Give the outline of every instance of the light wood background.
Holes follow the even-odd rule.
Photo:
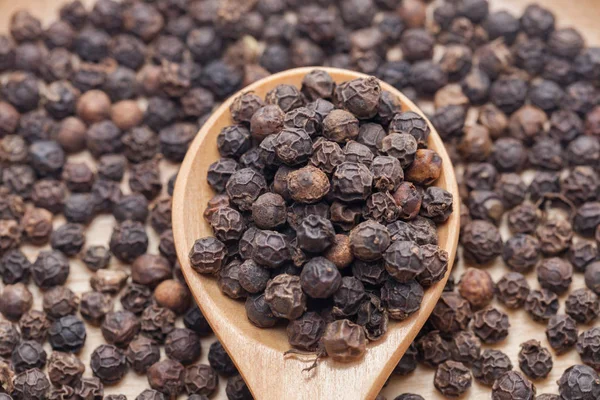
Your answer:
[[[600,28],[598,21],[600,14],[600,2],[596,0],[539,0],[537,2],[555,11],[560,26],[574,26],[584,33],[589,45],[600,45]],[[521,310],[516,312],[508,311],[511,327],[509,337],[501,344],[493,346],[507,353],[516,369],[519,344],[528,339],[538,339],[547,347],[544,331],[544,325],[533,322],[525,312]],[[408,377],[392,377],[382,393],[390,400],[402,393],[418,393],[428,400],[444,399],[432,386],[434,370],[421,367]],[[15,10],[26,8],[46,22],[53,20],[63,0],[0,0],[0,25],[5,31],[10,16]],[[581,362],[575,350],[561,356],[554,355],[554,368],[549,377],[541,381],[535,382],[538,394],[545,393],[557,393],[556,381],[567,367]],[[131,370],[117,386],[106,387],[105,394],[123,393],[132,400],[144,389],[148,387],[146,377],[137,375]],[[100,216],[88,227],[87,244],[107,244],[115,220],[109,216]],[[90,290],[89,281],[90,273],[78,260],[71,263],[71,272],[68,283],[69,287],[78,293]],[[89,365],[90,355],[97,345],[104,342],[99,329],[90,327],[86,344],[80,355],[86,365],[85,376],[91,376]],[[490,0],[493,9],[505,9],[518,13],[528,4],[534,1],[520,0]],[[485,399],[491,397],[489,388],[474,382],[472,389],[463,397],[473,399]],[[507,270],[499,261],[488,269],[495,280],[499,279]],[[164,162],[161,166],[165,183],[178,167]],[[218,392],[211,398],[221,400],[225,399],[225,379],[221,379]],[[203,352],[201,362],[207,363],[206,357],[209,345],[216,339],[212,338],[203,339]],[[150,227],[150,252],[157,252],[158,239]],[[33,285],[29,285],[35,296],[34,308],[41,309],[41,297]],[[575,274],[572,288],[584,287],[581,274]],[[28,247],[25,252],[33,260],[40,248]],[[528,276],[529,284],[534,288],[539,286],[533,273]],[[459,277],[465,266],[460,263],[455,266],[455,276]],[[86,153],[72,157],[73,159],[90,160]],[[510,236],[504,227],[502,234],[505,240]],[[564,312],[564,296],[562,296],[560,312]],[[54,226],[59,226],[65,221],[57,219]],[[81,0],[87,5],[93,4],[93,0]],[[119,268],[118,263],[114,261],[112,268]],[[580,326],[580,330],[589,329],[590,326]],[[125,183],[124,192],[129,191]],[[47,352],[52,352],[48,345]],[[117,301],[116,308],[120,307]],[[503,308],[495,302],[496,306]]]

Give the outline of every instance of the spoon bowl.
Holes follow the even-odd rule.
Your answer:
[[[302,372],[314,362],[314,357],[284,357],[284,352],[290,349],[285,328],[261,329],[251,324],[246,317],[244,303],[227,298],[218,287],[216,279],[198,274],[191,268],[188,257],[189,250],[196,239],[212,235],[211,227],[202,217],[207,203],[214,194],[206,179],[209,165],[220,158],[215,141],[221,129],[232,124],[229,107],[235,98],[243,92],[253,91],[262,98],[277,85],[284,83],[300,87],[303,77],[315,67],[293,69],[272,75],[250,85],[224,102],[211,116],[194,139],[181,166],[174,191],[172,213],[173,231],[177,253],[184,276],[198,305],[245,380],[255,398],[269,400],[313,400],[317,399],[340,400],[371,400],[375,398],[398,362],[428,318],[443,290],[455,257],[460,227],[458,206],[460,197],[452,165],[441,139],[429,121],[431,132],[428,145],[442,158],[442,173],[435,185],[450,191],[454,199],[454,211],[446,223],[438,226],[439,246],[448,252],[449,268],[444,278],[426,290],[420,310],[404,321],[390,321],[388,332],[381,340],[367,346],[365,357],[357,362],[344,364],[325,358],[310,372]],[[413,111],[426,118],[417,106],[391,85],[381,82],[382,89],[390,92],[399,99],[403,111]],[[329,73],[335,82],[339,83],[367,76],[350,70],[318,67]]]

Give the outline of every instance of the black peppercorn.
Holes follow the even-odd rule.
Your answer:
[[[69,315],[59,319],[52,324],[48,332],[49,337],[49,341],[53,349],[58,351],[73,352],[77,353],[84,345],[87,336],[85,326],[81,320],[74,316]]]
[[[94,375],[99,378],[103,384],[114,384],[121,380],[126,373],[128,367],[125,353],[120,349],[112,345],[106,345],[104,344],[99,346],[92,352],[90,366]]]
[[[575,365],[566,369],[562,376],[558,381],[559,391],[561,398],[579,398],[589,400],[596,398],[600,395],[600,386],[598,373],[590,367],[583,365]]]

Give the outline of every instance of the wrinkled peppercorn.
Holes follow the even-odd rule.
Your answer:
[[[558,382],[561,398],[571,398],[592,399],[598,397],[600,394],[600,386],[598,373],[588,366],[582,365],[573,365],[565,370]]]
[[[576,349],[580,356],[583,363],[588,365],[597,370],[600,366],[600,359],[597,347],[597,344],[600,337],[600,328],[594,327],[580,334],[577,341]]]
[[[482,220],[474,220],[464,228],[461,240],[463,245],[465,258],[478,264],[485,264],[495,259],[502,251],[502,240],[499,231],[492,223]]]
[[[430,321],[436,329],[445,334],[451,334],[466,329],[472,317],[471,305],[463,298],[458,293],[443,293],[435,307],[430,317]]]
[[[525,309],[535,321],[542,322],[546,321],[556,314],[559,306],[556,294],[546,289],[540,290],[531,290],[525,301]]]
[[[546,348],[542,347],[539,341],[534,340],[530,340],[521,344],[521,348],[518,355],[519,366],[526,376],[533,380],[545,378],[550,372],[553,366],[552,356]]]
[[[140,320],[132,313],[123,309],[123,311],[109,312],[106,316],[101,326],[102,335],[108,343],[123,347],[127,346],[139,331],[140,329]]]
[[[43,312],[36,310],[30,310],[22,316],[19,322],[20,331],[24,340],[34,340],[40,342],[44,342],[46,338],[48,330],[50,327],[50,322]]]
[[[102,344],[93,351],[91,357],[90,366],[94,375],[99,378],[102,383],[109,385],[114,384],[121,380],[127,371],[128,367],[125,353],[120,349],[112,345],[108,345]]]
[[[462,275],[458,286],[458,290],[461,296],[467,300],[473,308],[477,309],[485,307],[490,303],[494,296],[495,286],[489,273],[483,270],[473,268],[469,268]]]
[[[31,399],[34,400],[43,400],[46,396],[47,391],[50,389],[50,383],[43,372],[37,368],[32,368],[15,375],[13,382],[14,388],[11,394],[14,399],[19,400]]]
[[[71,353],[62,352],[58,351],[54,351],[50,356],[48,362],[48,375],[51,382],[56,385],[76,386],[77,382],[82,376],[85,370],[85,365],[81,362],[77,356]]]
[[[472,378],[469,369],[459,362],[448,360],[438,366],[434,378],[434,385],[444,396],[455,397],[459,396],[466,392],[470,387],[472,383]]]
[[[533,398],[536,391],[535,386],[520,373],[515,371],[508,371],[499,377],[493,385],[492,390],[492,400],[500,400],[504,398],[509,398],[517,400],[524,400]]]
[[[167,334],[169,334],[174,328],[176,316],[174,312],[169,309],[155,305],[150,305],[142,313],[140,322],[141,324],[141,333],[146,336],[154,340],[158,343],[163,343]]]
[[[517,272],[509,272],[502,277],[496,284],[496,293],[499,300],[506,306],[514,309],[522,307],[525,302],[530,290],[529,285],[523,275]]]
[[[440,336],[439,331],[433,331],[426,334],[416,341],[417,359],[424,364],[434,368],[448,359],[450,355],[450,344]]]
[[[71,315],[68,315],[57,320],[51,325],[48,333],[49,337],[49,341],[53,349],[58,351],[73,352],[78,353],[85,343],[87,335],[84,323],[76,317]]]

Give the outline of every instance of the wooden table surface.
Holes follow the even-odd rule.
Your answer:
[[[539,3],[553,10],[557,14],[559,26],[575,26],[585,35],[589,45],[600,46],[600,0],[538,0]],[[509,337],[504,342],[492,347],[504,351],[518,370],[517,357],[520,343],[530,339],[540,340],[544,346],[548,346],[544,333],[545,325],[534,323],[524,310],[513,311],[507,310],[495,300],[494,305],[504,310],[509,314],[511,326]],[[406,377],[392,377],[382,393],[390,400],[402,393],[418,393],[428,400],[444,399],[434,388],[432,383],[434,370],[419,366],[418,370]],[[0,0],[0,25],[6,29],[9,18],[15,10],[26,8],[47,23],[56,18],[56,11],[64,1],[60,0]],[[543,380],[535,382],[538,394],[545,393],[557,393],[556,381],[567,367],[580,362],[579,356],[574,350],[557,357],[554,353],[554,367],[549,377]],[[144,389],[148,387],[146,377],[137,375],[131,370],[118,385],[105,388],[105,394],[123,393],[132,400]],[[89,227],[87,235],[87,244],[107,244],[115,219],[111,216],[99,216]],[[90,272],[78,261],[72,260],[70,276],[68,282],[69,287],[79,294],[91,289],[89,285]],[[91,376],[89,365],[90,355],[95,348],[104,341],[99,329],[90,327],[86,344],[80,355],[86,366],[85,376]],[[528,4],[534,1],[520,0],[490,0],[493,9],[505,9],[518,13]],[[474,381],[473,386],[463,398],[478,399],[485,399],[490,397],[490,389]],[[500,261],[487,269],[496,281],[508,270]],[[177,170],[177,166],[165,162],[161,164],[164,182]],[[158,240],[152,229],[148,229],[150,240],[149,252],[157,253]],[[211,337],[202,340],[203,354],[200,362],[207,363],[206,358],[209,346],[215,339]],[[225,399],[225,379],[221,379],[218,392],[211,398],[221,400]],[[34,285],[29,285],[35,297],[34,308],[41,309],[41,296]],[[32,261],[41,248],[28,246],[24,251]],[[582,274],[575,274],[572,289],[584,287]],[[532,288],[539,288],[534,272],[526,276]],[[69,159],[86,160],[93,164],[88,154],[79,154]],[[459,277],[465,266],[461,261],[455,268],[455,276]],[[510,235],[503,223],[502,232],[503,238],[507,239]],[[62,217],[56,219],[55,226],[61,226],[64,222]],[[564,297],[562,295],[560,313],[564,313]],[[119,263],[114,260],[110,268],[120,268]],[[93,4],[93,0],[81,0],[87,5]],[[129,190],[125,183],[122,187],[127,194]],[[590,327],[580,326],[581,331]],[[46,344],[48,353],[52,349]],[[176,323],[182,325],[181,320]]]

